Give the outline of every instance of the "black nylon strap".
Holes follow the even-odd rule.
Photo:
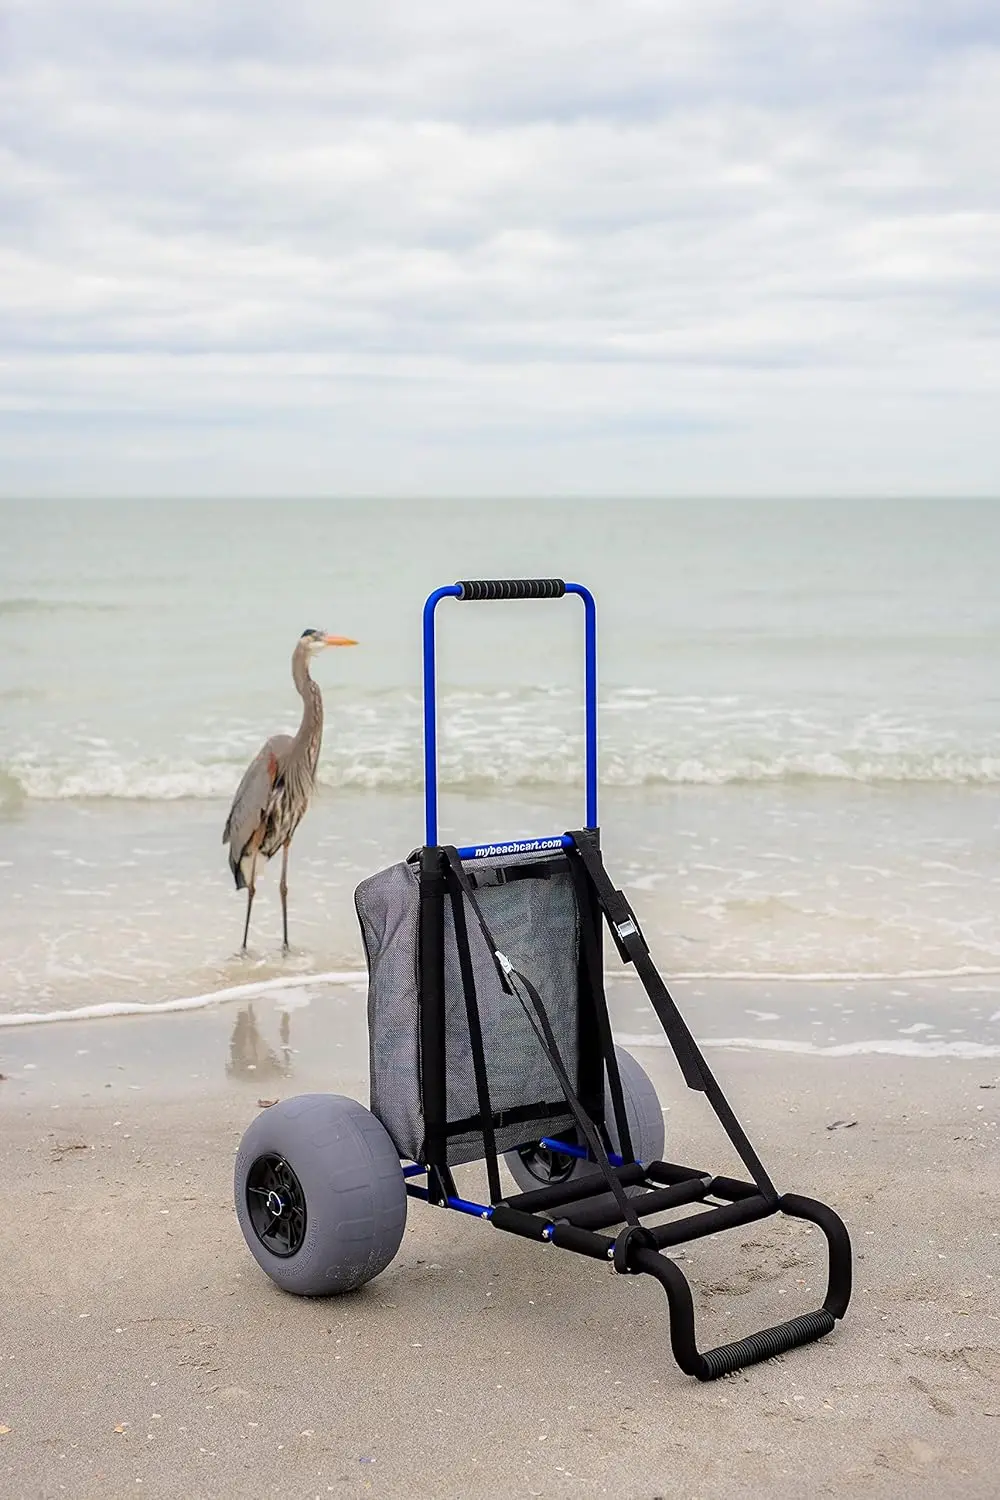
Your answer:
[[[542,1000],[534,986],[525,976],[506,961],[507,967],[501,961],[501,956],[476,899],[456,850],[449,846],[442,850],[446,862],[465,895],[491,952],[503,990],[518,999],[532,1028],[556,1075],[570,1109],[621,1212],[623,1222],[633,1227],[641,1227],[640,1221],[612,1167],[598,1132],[579,1099],[564,1064]],[[521,993],[519,986],[523,987],[529,998],[530,1006]]]
[[[656,968],[636,918],[624,894],[614,888],[592,839],[584,829],[568,834],[574,841],[575,850],[594,888],[624,962],[634,965],[674,1052],[688,1087],[705,1093],[726,1133],[761,1193],[771,1201],[777,1201],[778,1193],[704,1058]]]
[[[557,1103],[541,1101],[494,1112],[492,1119],[494,1130],[503,1129],[509,1126],[522,1124],[527,1121],[563,1120],[566,1113],[565,1099],[560,1099]],[[481,1131],[481,1117],[478,1113],[458,1120],[449,1119],[446,1127],[447,1137],[462,1136]]]
[[[619,1138],[619,1153],[626,1162],[635,1161],[634,1148],[628,1123],[623,1091],[604,990],[603,971],[598,943],[590,917],[590,892],[585,871],[578,860],[572,860],[569,866],[580,916],[581,941],[594,1004],[594,1009],[601,1050],[604,1057],[613,1110]]]
[[[425,1133],[420,1159],[437,1167],[445,1164],[447,1140],[445,1131],[447,1062],[444,987],[443,910],[445,883],[438,850],[425,848],[420,855],[419,975],[421,999],[420,1006],[420,1056],[421,1098]]]
[[[578,1128],[583,1134],[599,1168],[604,1176],[622,1214],[622,1221],[638,1228],[641,1222],[612,1168],[599,1134],[576,1094],[564,1065],[545,1009],[537,990],[526,977],[512,966],[511,974],[527,992],[535,1012],[534,1016],[515,985],[513,992],[519,1000],[540,1043],[554,1069]]]
[[[566,856],[561,855],[554,858],[542,861],[535,861],[521,865],[499,866],[487,866],[477,871],[466,871],[467,878],[474,889],[487,888],[527,880],[549,880],[554,874],[565,873],[568,867]]]
[[[490,1098],[481,1024],[461,886],[453,878],[450,887],[456,945],[459,961],[466,1008],[478,1107],[482,1124],[490,1202],[495,1205],[503,1196],[500,1182],[492,1108]]]
[[[633,964],[675,1053],[688,1087],[705,1092],[707,1067],[681,1015],[653,963],[637,920],[624,894],[613,886],[598,852],[585,832],[581,831],[569,835],[574,839],[576,851],[598,899],[623,962]]]

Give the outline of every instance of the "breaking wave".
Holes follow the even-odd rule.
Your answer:
[[[844,753],[796,754],[724,759],[693,755],[677,759],[664,750],[608,750],[602,759],[601,778],[605,786],[629,787],[790,785],[828,782],[886,785],[990,786],[1000,784],[1000,755],[867,755],[852,757]],[[0,767],[0,807],[28,800],[104,800],[164,801],[231,798],[248,760],[153,759],[124,761],[104,757],[80,764],[15,762]],[[555,753],[496,753],[486,744],[456,757],[443,756],[438,776],[442,789],[487,795],[515,788],[567,787],[583,784],[579,758]],[[418,754],[408,750],[391,755],[384,747],[361,748],[323,760],[317,777],[321,788],[415,792],[423,787],[423,770]]]
[[[0,617],[38,614],[69,613],[112,613],[118,610],[119,606],[107,602],[51,599],[29,596],[0,598]]]
[[[16,776],[6,772],[0,767],[0,809],[16,806],[22,802],[26,794],[23,786]]]
[[[986,786],[1000,784],[1000,738],[994,725],[972,724],[960,740],[951,725],[874,710],[848,721],[822,711],[770,706],[730,696],[668,696],[650,688],[606,688],[602,701],[600,773],[603,785],[627,788],[845,783],[893,785]],[[0,806],[15,799],[64,800],[108,799],[158,801],[229,798],[262,740],[257,722],[219,719],[187,732],[172,733],[157,754],[144,753],[142,745],[96,737],[90,724],[44,744],[12,742],[0,760]],[[516,788],[572,787],[583,782],[582,712],[574,694],[561,689],[535,687],[511,690],[451,688],[442,691],[439,731],[439,780],[444,789],[487,796]],[[331,692],[319,784],[328,788],[414,792],[423,785],[421,704],[411,692],[390,688],[364,694]]]

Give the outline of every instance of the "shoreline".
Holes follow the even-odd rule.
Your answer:
[[[363,967],[322,971],[303,971],[287,975],[273,975],[188,995],[159,1000],[98,1002],[81,1007],[43,1011],[0,1011],[0,1029],[129,1016],[146,1016],[201,1009],[298,987],[367,983],[367,973]],[[673,973],[670,983],[680,987],[702,982],[714,985],[735,985],[758,984],[784,986],[846,987],[973,980],[994,981],[980,985],[982,994],[993,994],[1000,1003],[1000,966],[965,965],[950,969],[930,968],[890,972],[836,971],[816,972],[679,970]],[[609,985],[639,981],[633,970],[606,971],[605,980]],[[1000,1019],[1000,1012],[990,1019]]]
[[[119,1088],[165,1098],[229,1092],[266,1079],[286,1093],[329,1089],[331,1076],[351,1078],[359,1098],[367,1093],[367,975],[361,970],[269,975],[207,996],[123,1014],[116,1004],[106,1014],[0,1026],[0,1110],[45,1098],[51,1106],[64,1105]],[[908,985],[811,983],[790,979],[764,984],[749,979],[713,983],[674,979],[669,984],[695,1037],[720,1069],[730,1057],[758,1058],[762,1068],[803,1057],[831,1066],[872,1056],[921,1064],[966,1062],[1000,1075],[1000,985],[982,981],[943,991],[938,980]],[[669,1048],[639,983],[618,971],[608,989],[614,1031],[622,1046],[669,1060]]]
[[[554,1248],[543,1250],[469,1219],[413,1203],[400,1254],[363,1292],[339,1299],[301,1300],[280,1294],[254,1264],[234,1222],[230,1182],[236,1143],[264,1097],[303,1091],[307,1074],[215,1073],[181,1096],[116,1081],[84,1098],[35,1091],[25,1100],[0,1083],[0,1169],[31,1208],[31,1233],[16,1214],[0,1218],[0,1259],[5,1268],[5,1348],[0,1369],[0,1488],[13,1495],[187,1495],[222,1500],[248,1495],[516,1496],[687,1495],[733,1500],[748,1493],[987,1499],[994,1494],[1000,1375],[998,1068],[974,1062],[873,1057],[840,1059],[725,1052],[712,1065],[779,1186],[825,1199],[847,1220],[855,1248],[856,1293],[846,1319],[829,1338],[708,1386],[686,1379],[670,1361],[663,1299],[648,1278],[614,1278]],[[775,1219],[685,1250],[704,1347],[821,1301],[825,1258],[798,1222]],[[688,1094],[662,1048],[640,1053],[665,1105],[669,1158],[729,1171],[731,1152],[700,1096]],[[364,1058],[345,1044],[324,1085],[366,1099]],[[461,1168],[462,1190],[477,1190],[479,1168]]]
[[[605,787],[603,839],[609,870],[628,893],[663,972],[691,983],[776,982],[791,969],[802,983],[1000,983],[992,831],[1000,814],[1000,785],[985,806],[971,790],[954,800],[890,804],[871,788],[858,801],[801,789],[683,789],[663,795]],[[255,905],[250,963],[237,954],[245,907],[232,888],[219,842],[225,807],[219,802],[123,802],[31,804],[23,816],[5,822],[0,875],[0,1010],[36,1014],[110,1003],[163,1002],[290,971],[279,955],[280,917],[276,870],[269,870]],[[364,966],[352,895],[359,881],[399,859],[423,837],[423,802],[416,792],[374,800],[345,793],[318,796],[296,839],[290,874],[292,934],[301,966],[326,972]],[[573,825],[576,795],[498,787],[485,794],[449,794],[442,802],[443,826],[477,840],[550,831]]]

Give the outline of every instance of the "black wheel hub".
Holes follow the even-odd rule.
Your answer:
[[[569,1179],[579,1164],[579,1158],[568,1153],[560,1152],[539,1142],[520,1147],[518,1151],[518,1156],[532,1177],[542,1184],[546,1185],[563,1183]]]
[[[306,1227],[306,1199],[299,1180],[283,1157],[272,1153],[256,1158],[251,1166],[246,1179],[246,1202],[251,1224],[257,1237],[270,1253],[282,1258],[295,1255],[304,1243]]]

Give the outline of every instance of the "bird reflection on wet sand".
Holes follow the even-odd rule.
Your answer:
[[[292,1071],[290,1039],[290,1012],[281,1012],[279,1031],[281,1045],[279,1054],[267,1043],[260,1030],[254,1011],[253,1004],[249,1004],[239,1010],[233,1027],[226,1070],[228,1077],[255,1074],[259,1078],[271,1076],[288,1077]]]

